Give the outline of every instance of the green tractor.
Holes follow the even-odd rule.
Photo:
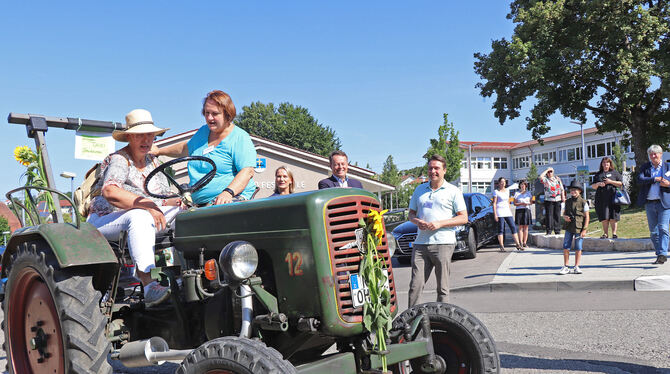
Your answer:
[[[158,365],[168,360],[181,362],[176,373],[382,373],[382,356],[392,373],[498,373],[501,367],[493,338],[478,318],[458,306],[436,302],[419,305],[400,313],[386,235],[377,249],[386,262],[393,322],[384,352],[375,348],[375,335],[365,330],[362,322],[366,286],[354,281],[362,258],[355,232],[360,218],[382,207],[374,195],[359,189],[337,188],[202,208],[191,208],[178,213],[169,233],[156,238],[156,268],[152,275],[171,288],[170,300],[158,305],[146,305],[132,285],[125,284],[129,262],[125,240],[107,241],[95,228],[76,215],[72,223],[65,223],[57,206],[49,223],[43,223],[30,202],[32,191],[54,194],[54,199],[70,199],[61,193],[46,187],[22,187],[7,194],[18,217],[25,217],[24,227],[13,234],[2,258],[2,277],[8,277],[3,293],[5,347],[9,372],[19,374],[112,373],[109,360],[118,360],[128,368]],[[118,123],[11,113],[8,122],[24,125],[42,153],[49,186],[54,186],[44,136],[48,127],[110,131],[124,126]],[[168,172],[168,168],[189,158],[173,160],[160,166],[155,172]],[[189,187],[175,186],[187,201]],[[26,197],[23,201],[14,196],[18,193]]]

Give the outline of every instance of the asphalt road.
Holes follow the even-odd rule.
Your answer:
[[[670,325],[667,320],[670,313],[670,292],[601,291],[597,292],[566,292],[545,293],[529,292],[466,292],[452,293],[450,301],[467,309],[484,322],[496,341],[504,374],[605,373],[657,373],[670,374]],[[476,259],[456,261],[452,264],[451,283],[452,287],[485,283],[491,278],[506,255],[498,252],[495,247],[481,249]],[[409,283],[409,265],[393,264],[401,310],[407,306],[407,287]],[[128,369],[114,361],[115,373],[137,374],[142,373],[168,374],[174,372],[178,365],[174,363],[167,363],[159,367]],[[433,301],[435,297],[435,284],[432,276],[424,294],[424,301]],[[0,351],[0,368],[5,366],[5,353]]]

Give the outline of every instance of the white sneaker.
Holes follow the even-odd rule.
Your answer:
[[[569,267],[565,266],[563,266],[559,272],[558,274],[563,275],[568,274],[570,271]]]
[[[144,301],[148,306],[160,304],[168,298],[170,294],[170,287],[161,286],[158,282],[154,281],[144,287]]]
[[[578,267],[580,266],[575,266],[572,271],[573,274],[582,274],[582,272],[580,268]]]

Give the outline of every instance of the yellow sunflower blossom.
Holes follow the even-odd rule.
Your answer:
[[[16,160],[24,166],[29,166],[36,158],[35,153],[27,146],[17,146],[14,151],[14,156]]]
[[[367,222],[369,230],[377,239],[378,243],[383,237],[384,233],[383,216],[389,210],[384,210],[380,212],[375,210],[370,210],[367,218]]]

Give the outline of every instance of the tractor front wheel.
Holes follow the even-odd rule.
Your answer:
[[[451,304],[434,302],[414,306],[406,310],[393,321],[393,329],[402,329],[416,318],[420,318],[421,314],[425,313],[429,319],[434,351],[439,360],[443,361],[446,367],[445,373],[452,374],[468,373],[477,374],[500,373],[500,362],[493,338],[482,322],[473,315],[464,309]],[[407,362],[402,362],[392,368],[394,373],[423,373],[420,366],[421,360],[410,360],[408,368]]]
[[[209,341],[194,350],[185,358],[175,374],[289,374],[296,373],[296,369],[274,349],[268,347],[262,342],[244,338],[234,337],[224,337]]]

